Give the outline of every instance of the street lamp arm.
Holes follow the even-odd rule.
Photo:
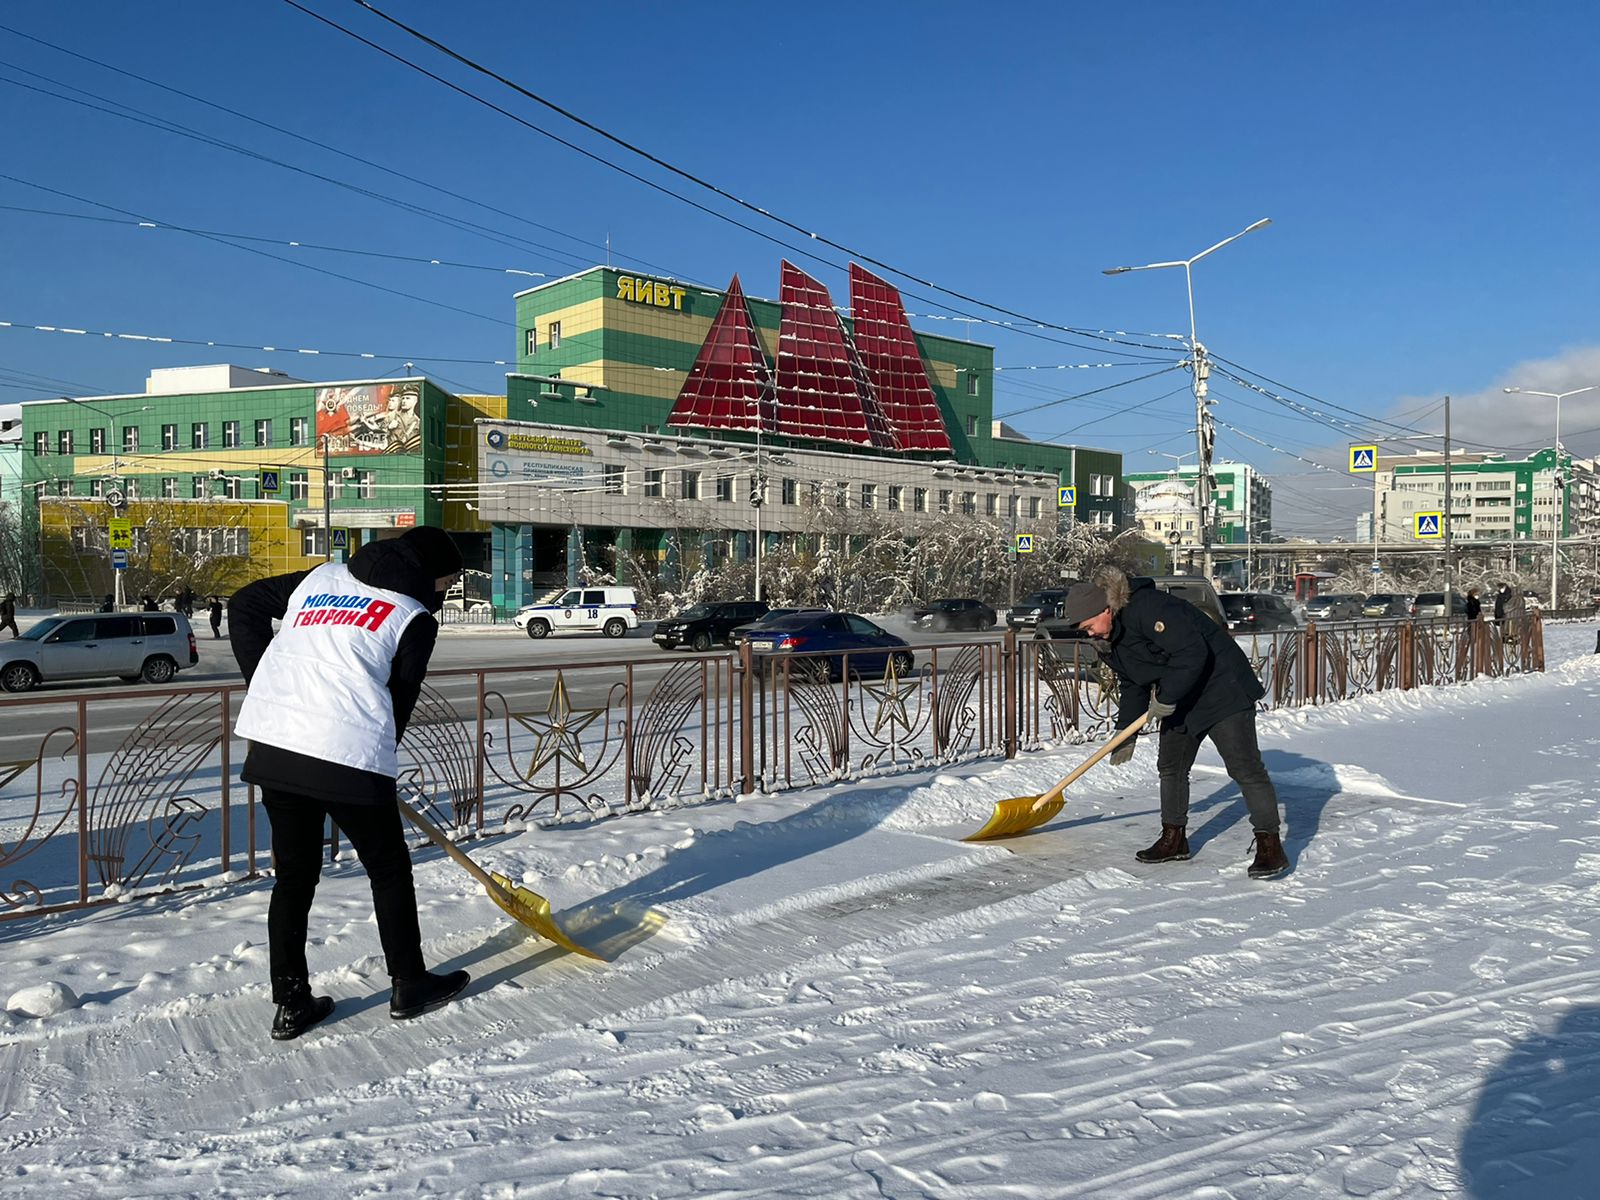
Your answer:
[[[1133,266],[1121,266],[1103,270],[1102,274],[1111,275],[1140,271],[1167,268],[1187,267],[1188,261],[1181,261],[1163,262]]]
[[[1270,218],[1264,218],[1252,224],[1240,232],[1225,239],[1206,249],[1186,262],[1191,265],[1226,245],[1241,238],[1247,234],[1271,224]]]

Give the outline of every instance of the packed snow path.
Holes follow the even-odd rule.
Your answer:
[[[939,835],[980,821],[996,798],[1041,789],[1085,751],[843,790],[786,795],[486,841],[468,849],[568,906],[661,910],[669,923],[604,967],[519,941],[461,871],[430,851],[417,856],[431,958],[476,976],[464,1002],[415,1023],[392,1023],[360,868],[330,869],[313,916],[313,970],[341,1003],[331,1023],[286,1046],[265,1038],[264,887],[212,896],[158,897],[75,918],[0,927],[0,962],[11,991],[60,979],[85,1003],[44,1020],[11,1015],[0,1024],[0,1191],[7,1195],[313,1195],[1003,1197],[1589,1196],[1600,1166],[1600,919],[1600,785],[1594,785],[1600,670],[1591,627],[1555,632],[1548,675],[1393,695],[1263,718],[1263,747],[1284,801],[1293,874],[1272,883],[1246,880],[1249,834],[1238,792],[1208,753],[1196,773],[1189,863],[1143,869],[1130,856],[1156,832],[1154,748],[1084,777],[1051,827],[1005,846],[966,846]]]

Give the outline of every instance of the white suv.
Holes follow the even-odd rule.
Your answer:
[[[608,586],[569,589],[551,601],[522,608],[515,614],[514,623],[532,638],[543,638],[553,633],[576,632],[603,632],[607,637],[620,638],[638,626],[637,603],[633,588]]]

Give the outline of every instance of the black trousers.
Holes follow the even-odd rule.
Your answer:
[[[324,820],[329,816],[351,841],[369,878],[379,934],[390,976],[397,979],[412,979],[425,974],[411,862],[397,806],[336,803],[264,788],[261,797],[271,823],[276,874],[268,915],[270,965],[275,1003],[287,1003],[287,992],[307,980],[306,940],[309,914],[320,875],[324,846]]]
[[[1202,736],[1162,729],[1159,740],[1158,765],[1162,819],[1163,824],[1183,826],[1187,824],[1190,795],[1190,772],[1202,741],[1209,737],[1222,758],[1229,775],[1239,786],[1248,809],[1253,829],[1259,832],[1278,832],[1280,825],[1278,803],[1274,787],[1263,763],[1257,739],[1254,707],[1220,720]]]

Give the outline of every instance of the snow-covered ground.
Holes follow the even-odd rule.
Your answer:
[[[1593,1196],[1600,1192],[1600,785],[1594,783],[1600,667],[1591,623],[1549,629],[1549,673],[1263,715],[1263,749],[1282,793],[1294,872],[1275,882],[1247,880],[1249,832],[1240,795],[1208,752],[1196,768],[1190,863],[1144,868],[1131,855],[1156,833],[1154,748],[1084,776],[1051,826],[1005,845],[959,843],[1001,797],[1041,790],[1089,751],[1085,748],[837,788],[724,803],[468,842],[474,856],[549,896],[569,926],[615,958],[596,964],[521,938],[458,866],[428,848],[415,856],[431,960],[475,974],[464,1000],[417,1022],[393,1023],[363,872],[351,861],[328,869],[313,917],[312,970],[339,1002],[334,1018],[296,1043],[267,1040],[265,915],[270,883],[143,898],[90,913],[0,925],[0,1166],[0,1196],[515,1196],[1054,1197]]]

